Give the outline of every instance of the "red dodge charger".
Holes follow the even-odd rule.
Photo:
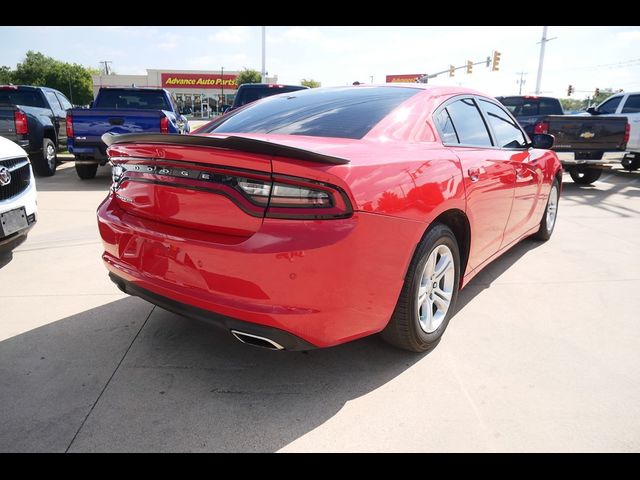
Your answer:
[[[98,222],[105,249],[103,258],[112,279],[124,293],[136,295],[173,312],[218,324],[246,343],[274,349],[305,350],[318,347],[328,347],[380,332],[385,340],[401,348],[419,352],[435,347],[455,310],[456,295],[483,267],[525,237],[549,240],[555,225],[563,172],[548,135],[536,135],[530,140],[507,110],[492,98],[468,89],[415,84],[313,89],[287,93],[258,101],[211,122],[192,135],[132,134],[104,136],[113,170],[113,186],[98,210]]]

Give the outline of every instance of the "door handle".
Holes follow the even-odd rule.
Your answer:
[[[480,170],[479,168],[469,168],[468,171],[468,175],[471,181],[474,182],[478,181],[479,180]]]

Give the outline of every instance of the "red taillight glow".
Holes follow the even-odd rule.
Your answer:
[[[15,130],[17,135],[24,135],[28,134],[28,123],[26,114],[23,112],[18,110],[14,112]]]
[[[547,134],[549,130],[549,123],[545,121],[542,121],[537,123],[534,127],[534,134]]]
[[[163,116],[160,120],[160,132],[164,134],[168,134],[169,132],[169,119],[165,116]]]
[[[72,116],[69,112],[66,117],[66,133],[68,138],[72,138],[74,136],[73,125],[73,120]]]
[[[627,123],[625,129],[624,139],[624,143],[627,144],[630,138],[630,125],[631,124]]]

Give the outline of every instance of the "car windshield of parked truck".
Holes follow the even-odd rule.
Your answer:
[[[359,139],[366,135],[371,129],[394,109],[407,99],[421,91],[415,88],[389,87],[343,87],[326,89],[307,89],[268,98],[247,106],[233,113],[226,119],[206,132],[219,133],[269,133]]]
[[[117,109],[170,110],[170,107],[163,92],[157,91],[147,91],[141,90],[137,91],[129,90],[104,90],[100,92],[94,108]]]
[[[516,117],[523,116],[552,115],[562,115],[563,113],[562,108],[558,100],[553,98],[517,97],[505,97],[500,100],[503,105]]]
[[[35,90],[0,90],[0,105],[17,105],[46,108],[44,101],[40,93]]]

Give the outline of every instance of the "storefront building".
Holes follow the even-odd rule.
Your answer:
[[[94,98],[100,87],[129,87],[133,86],[142,87],[165,88],[173,94],[179,107],[184,111],[187,116],[195,118],[209,118],[219,112],[224,105],[231,105],[237,89],[236,79],[239,72],[223,70],[217,71],[161,70],[147,69],[147,75],[92,75]],[[267,83],[277,83],[277,76],[267,79]]]

